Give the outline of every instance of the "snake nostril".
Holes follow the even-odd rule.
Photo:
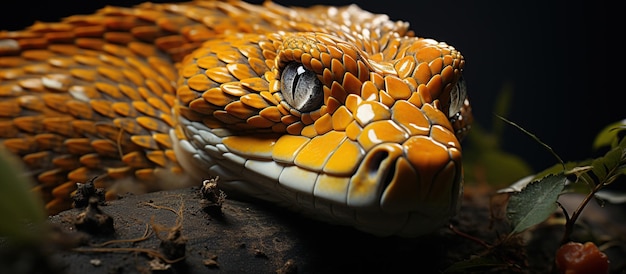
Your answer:
[[[390,162],[395,160],[389,159],[390,157],[389,152],[385,150],[379,150],[374,152],[370,159],[372,159],[368,162],[368,166],[367,168],[370,178],[378,178],[380,185],[383,190],[387,188],[393,179],[395,173],[396,165]]]
[[[381,189],[385,190],[391,182],[394,176],[395,172],[395,164],[389,162],[390,155],[388,151],[384,150],[379,150],[374,153],[369,164],[368,169],[370,178],[379,178]]]

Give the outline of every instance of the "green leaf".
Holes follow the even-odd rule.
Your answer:
[[[32,183],[23,176],[22,168],[15,159],[0,147],[0,215],[3,219],[0,223],[0,236],[23,241],[31,240],[40,236],[31,229],[26,229],[28,227],[42,226],[45,222],[45,217],[44,208],[40,200],[31,193]]]
[[[507,217],[513,227],[512,233],[518,233],[523,231],[530,227],[540,223],[547,219],[557,208],[557,200],[565,185],[566,177],[563,173],[556,175],[550,175],[527,185],[522,191],[512,194],[507,206]]]
[[[626,119],[610,124],[604,128],[596,137],[593,144],[593,148],[597,150],[603,147],[608,147],[613,148],[621,144],[624,144],[625,138],[620,139],[620,132],[626,130]]]

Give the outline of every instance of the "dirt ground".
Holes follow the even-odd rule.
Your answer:
[[[139,195],[129,195],[98,207],[113,221],[114,233],[93,235],[77,231],[75,221],[83,209],[72,209],[50,218],[49,222],[52,226],[50,242],[34,247],[2,249],[0,268],[13,273],[267,273],[470,273],[550,273],[553,257],[562,233],[557,216],[529,232],[509,240],[500,245],[494,245],[509,231],[506,222],[491,213],[489,193],[479,188],[466,188],[462,209],[451,222],[457,231],[445,227],[431,235],[414,239],[390,237],[381,238],[362,233],[348,227],[340,227],[309,220],[273,206],[227,199],[222,206],[222,214],[206,213],[197,188],[192,188]],[[624,243],[624,211],[622,207],[615,212],[623,223],[602,223],[594,209],[588,210],[594,218],[582,222],[593,222],[603,228],[602,236],[621,239],[621,243],[607,249],[613,273],[623,273],[626,250]],[[601,212],[610,212],[614,209],[601,208]],[[462,264],[473,258],[472,264]]]

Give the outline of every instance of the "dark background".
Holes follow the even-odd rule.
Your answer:
[[[609,123],[626,118],[624,78],[626,63],[623,42],[625,21],[622,8],[604,1],[462,1],[458,0],[415,2],[396,0],[361,1],[357,5],[369,11],[388,14],[391,19],[408,21],[418,35],[444,41],[460,50],[466,59],[465,76],[476,119],[481,126],[489,128],[494,118],[493,107],[496,96],[503,86],[509,84],[513,87],[513,99],[508,118],[532,132],[549,145],[565,160],[580,160],[592,156],[591,144],[596,133]],[[4,4],[0,12],[0,29],[19,29],[32,24],[34,20],[53,21],[72,14],[89,13],[108,4],[130,6],[142,1],[63,0],[55,1],[29,0]],[[531,139],[513,127],[505,127],[503,144],[505,150],[521,156],[538,170],[556,163],[554,158]],[[279,4],[305,6],[316,4],[346,5],[352,2],[344,0],[291,1],[277,0]]]

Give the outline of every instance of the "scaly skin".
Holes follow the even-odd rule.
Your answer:
[[[0,32],[0,140],[5,148],[22,158],[51,214],[70,208],[70,195],[77,183],[95,178],[96,186],[106,188],[108,200],[128,191],[137,193],[200,184],[201,180],[219,175],[219,185],[227,192],[271,201],[324,221],[348,225],[378,235],[418,236],[440,227],[456,212],[462,186],[461,141],[472,119],[461,76],[465,60],[453,47],[433,40],[414,37],[406,23],[389,21],[386,16],[371,14],[354,7],[287,8],[267,1],[262,7],[241,2],[197,1],[177,4],[144,4],[131,8],[108,7],[90,15],[71,16],[58,23],[38,23],[20,32]]]

